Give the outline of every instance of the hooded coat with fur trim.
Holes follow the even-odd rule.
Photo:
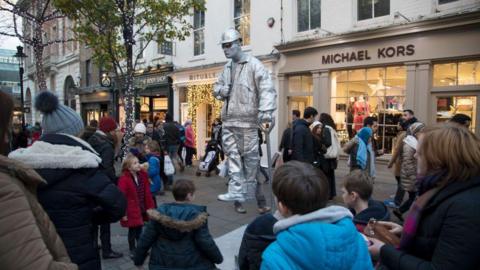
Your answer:
[[[135,265],[142,265],[147,255],[148,250],[151,248],[151,252],[149,266],[149,270],[159,270],[163,269],[176,270],[199,270],[216,269],[214,264],[218,264],[223,261],[223,257],[208,230],[206,207],[191,204],[181,203],[172,203],[168,204],[164,204],[157,209],[148,211],[151,220],[145,227],[137,246],[135,253],[134,261]]]
[[[49,217],[38,202],[36,196],[36,190],[38,185],[45,184],[45,181],[33,170],[20,163],[0,155],[0,207],[2,210],[0,213],[0,244],[0,263],[2,270],[16,270],[20,269],[31,270],[53,270],[57,269],[70,270],[79,269],[76,265],[71,262],[64,245]]]
[[[110,223],[118,221],[125,213],[126,202],[122,193],[99,168],[101,160],[91,146],[81,139],[65,134],[47,134],[29,148],[20,149],[11,153],[8,157],[22,161],[34,169],[46,180],[47,184],[38,188],[38,200],[50,217],[63,241],[72,261],[78,265],[80,270],[94,270],[101,269],[98,251],[93,244],[93,228],[94,224]]]

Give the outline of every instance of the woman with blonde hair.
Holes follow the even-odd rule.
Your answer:
[[[419,133],[418,147],[416,152],[418,177],[416,183],[418,191],[418,197],[410,209],[402,230],[390,224],[392,231],[401,231],[401,244],[397,247],[392,246],[375,239],[371,239],[373,243],[369,248],[373,257],[380,257],[381,265],[379,269],[456,269],[469,270],[480,269],[480,260],[477,249],[480,237],[480,140],[475,134],[456,124],[446,123],[446,124],[430,127]]]

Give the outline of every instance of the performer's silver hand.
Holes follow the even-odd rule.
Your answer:
[[[258,120],[260,124],[268,123],[272,123],[273,121],[273,112],[271,111],[260,111],[258,115]]]

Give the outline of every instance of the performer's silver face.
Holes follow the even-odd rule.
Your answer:
[[[222,48],[227,59],[235,58],[238,58],[241,53],[241,47],[238,41],[239,40],[227,43],[223,43],[222,46]]]

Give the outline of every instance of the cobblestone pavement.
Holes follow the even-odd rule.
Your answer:
[[[258,215],[255,201],[245,203],[247,214],[238,214],[234,211],[232,203],[219,202],[216,198],[217,195],[226,191],[225,179],[217,176],[205,177],[206,176],[195,177],[195,168],[186,168],[185,172],[175,176],[175,179],[185,178],[194,180],[197,190],[194,203],[204,205],[206,205],[209,213],[209,228],[213,237],[217,238],[242,226],[249,223]],[[116,259],[102,260],[102,269],[107,270],[125,270],[136,269],[128,255],[127,230],[117,223],[111,225],[111,239],[113,249],[124,254],[122,258]],[[373,198],[380,200],[384,200],[394,193],[396,185],[395,179],[390,171],[383,162],[378,162],[377,167],[377,177],[375,181],[374,193]],[[341,203],[341,190],[342,179],[348,172],[347,166],[345,160],[341,160],[336,172],[337,186],[337,196],[333,203]],[[156,198],[158,203],[173,202],[173,197],[170,192],[166,192],[167,195]],[[270,202],[270,187],[266,184],[262,186],[268,202]],[[237,251],[226,250],[222,250],[222,254],[235,254]],[[148,258],[144,265],[144,269],[148,269]],[[242,241],[239,237],[238,242]]]

